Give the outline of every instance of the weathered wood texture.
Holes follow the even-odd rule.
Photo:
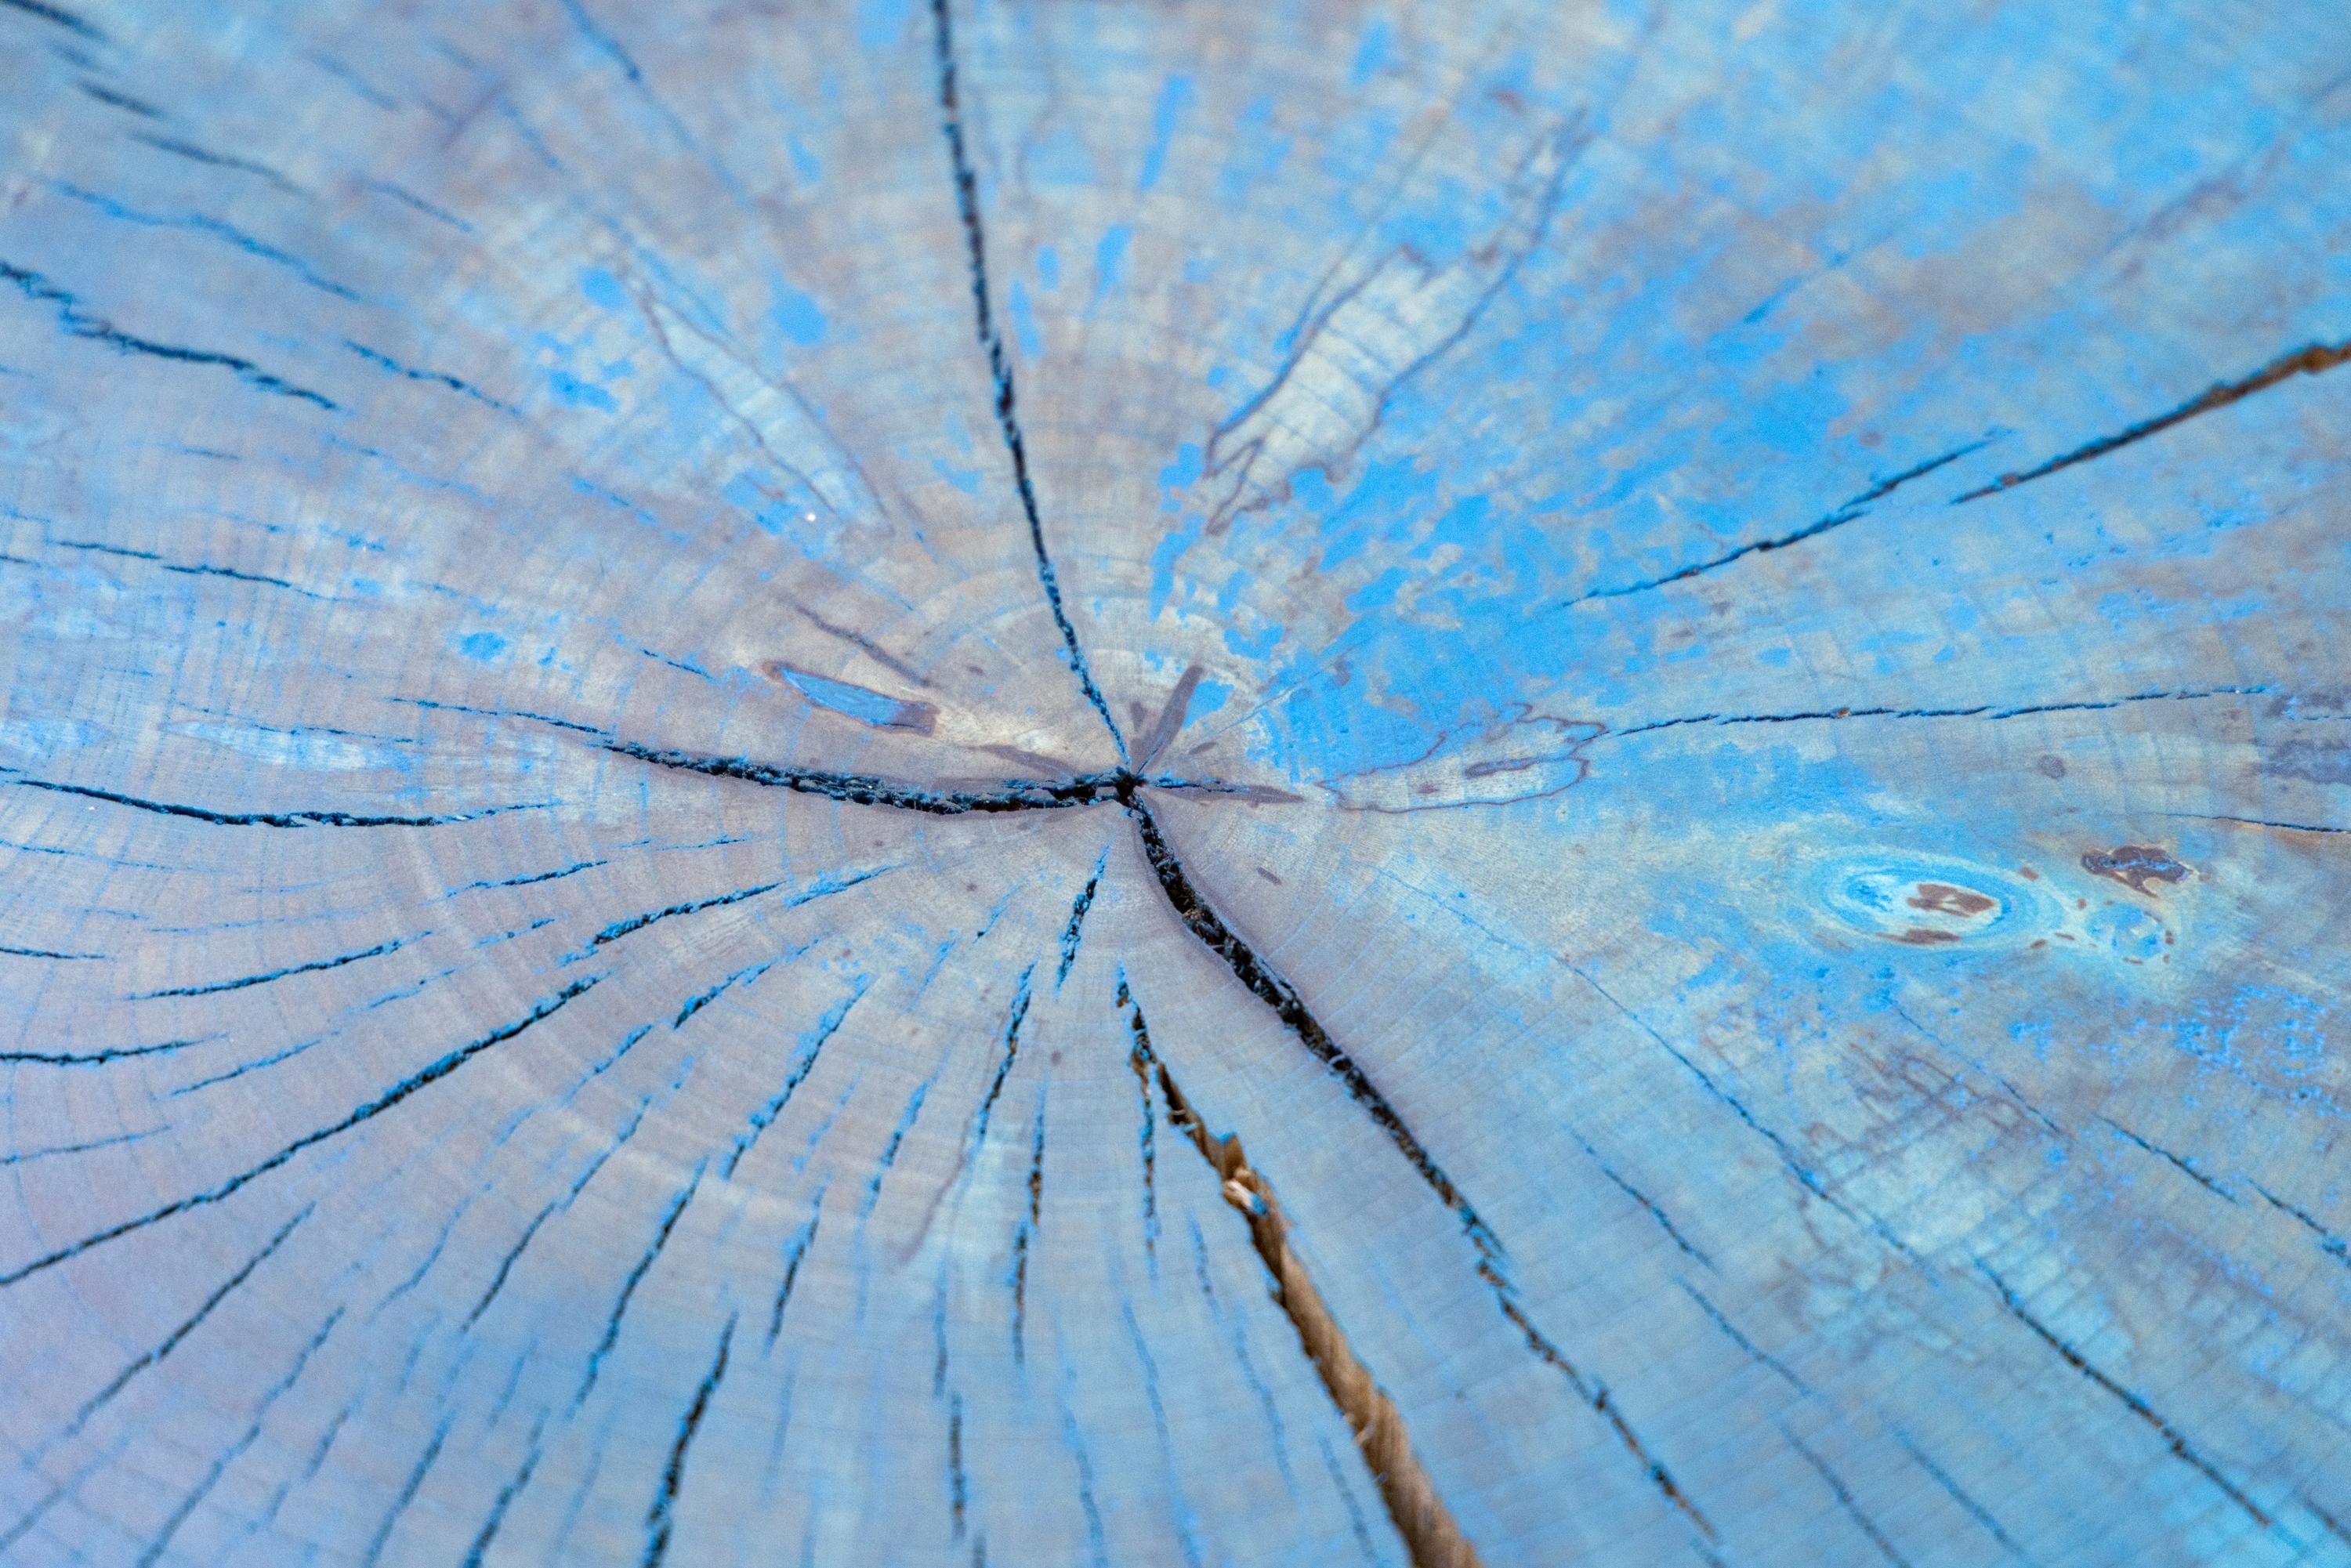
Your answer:
[[[2351,1564],[2351,1185],[2342,1155],[2350,805],[2351,29],[2340,4],[1228,3],[1177,5],[0,0],[0,1559],[11,1563],[1980,1564]]]

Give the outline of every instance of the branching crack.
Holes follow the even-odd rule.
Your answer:
[[[288,1164],[306,1150],[343,1136],[465,1065],[475,1057],[518,1036],[601,982],[602,976],[580,978],[538,1003],[528,1013],[441,1056],[333,1123],[295,1139],[258,1163],[204,1188],[0,1271],[0,1290],[134,1231],[192,1209],[222,1202],[259,1178]]]
[[[1465,1196],[1437,1163],[1368,1075],[1314,1018],[1295,988],[1230,929],[1196,890],[1151,814],[1129,783],[1120,796],[1142,837],[1144,852],[1172,907],[1183,922],[1342,1083],[1439,1199],[1452,1211],[1478,1256],[1477,1273],[1490,1291],[1501,1314],[1520,1333],[1530,1351],[1565,1378],[1582,1400],[1606,1422],[1662,1496],[1708,1541],[1717,1539],[1713,1527],[1632,1427],[1605,1384],[1582,1371],[1538,1325],[1521,1303],[1508,1271],[1506,1249]]]

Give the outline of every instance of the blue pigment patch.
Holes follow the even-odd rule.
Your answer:
[[[556,397],[566,405],[573,407],[592,407],[606,413],[616,413],[618,405],[609,392],[601,387],[583,381],[562,370],[551,370],[548,375],[549,386]]]
[[[800,346],[810,346],[824,340],[827,330],[827,319],[813,297],[789,284],[779,281],[776,287],[777,299],[769,313],[769,321],[788,340]]]
[[[1195,94],[1192,80],[1187,75],[1176,75],[1166,78],[1155,109],[1153,140],[1145,154],[1137,189],[1147,192],[1155,186],[1162,174],[1178,120]]]
[[[608,309],[624,309],[630,302],[628,294],[616,276],[603,267],[581,269],[580,282],[582,292],[592,303]]]

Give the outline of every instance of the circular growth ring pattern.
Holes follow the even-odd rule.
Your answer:
[[[0,0],[0,1558],[21,1563],[2351,1563],[2351,1198],[2339,1154],[2351,761],[2343,500],[2351,451],[2351,42],[2333,5],[1144,4]]]

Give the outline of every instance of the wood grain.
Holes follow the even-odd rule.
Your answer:
[[[2341,1154],[2350,909],[2351,33],[2335,4],[1134,3],[0,0],[0,1561],[14,1563],[1583,1564],[2351,1564],[2351,1186]]]

